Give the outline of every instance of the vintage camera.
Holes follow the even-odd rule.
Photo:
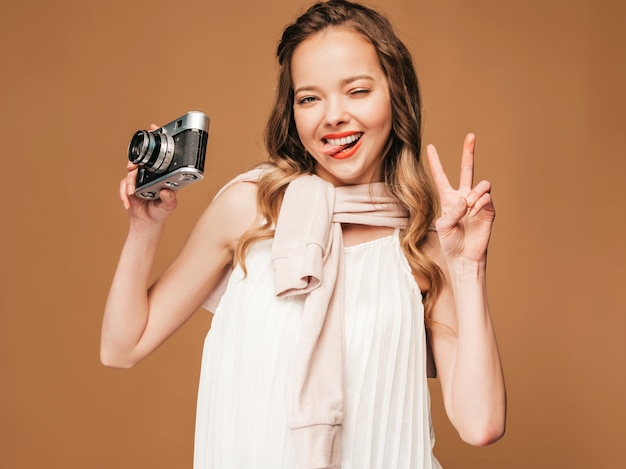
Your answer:
[[[131,140],[128,150],[128,159],[139,166],[136,182],[135,196],[148,200],[155,200],[159,198],[159,192],[163,189],[177,190],[192,183],[199,181],[203,178],[204,166],[208,136],[209,118],[203,113],[199,111],[192,111],[153,131],[140,130],[135,133]]]

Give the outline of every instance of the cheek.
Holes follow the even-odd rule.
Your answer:
[[[298,111],[294,111],[294,120],[298,136],[303,145],[308,148],[307,143],[311,141],[314,138],[315,130],[316,129],[314,116],[311,110],[300,110]]]
[[[300,112],[296,110],[295,109],[293,114],[295,125],[299,135],[303,133],[305,127],[304,120],[302,112]]]
[[[382,130],[387,129],[391,129],[392,114],[391,109],[390,103],[386,100],[380,100],[370,105],[366,115],[368,115],[370,120],[371,126],[378,128]]]

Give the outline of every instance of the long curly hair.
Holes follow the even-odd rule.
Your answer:
[[[332,28],[341,28],[354,31],[365,37],[374,47],[389,85],[392,111],[392,128],[381,163],[380,177],[390,193],[409,214],[409,224],[400,234],[401,247],[413,271],[428,279],[430,287],[424,300],[427,319],[443,284],[443,275],[438,266],[423,253],[422,246],[428,230],[433,224],[438,208],[436,195],[421,159],[421,103],[418,82],[410,53],[395,33],[391,24],[383,15],[365,6],[344,0],[331,0],[314,4],[294,22],[284,29],[277,51],[279,69],[277,90],[265,131],[265,144],[269,154],[268,159],[269,164],[258,183],[258,207],[263,223],[245,233],[239,241],[234,259],[245,268],[245,252],[253,242],[272,237],[285,189],[292,180],[302,174],[315,173],[315,161],[306,151],[299,138],[294,119],[294,96],[291,73],[291,62],[294,51],[308,37]]]

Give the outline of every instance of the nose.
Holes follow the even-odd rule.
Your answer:
[[[325,121],[325,125],[329,127],[338,127],[349,122],[350,120],[350,115],[345,105],[341,99],[333,97],[326,101],[326,106],[324,119]]]

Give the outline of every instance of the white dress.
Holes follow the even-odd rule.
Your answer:
[[[433,455],[434,436],[430,416],[430,402],[426,374],[426,349],[422,297],[399,245],[398,231],[393,235],[344,249],[345,283],[345,337],[346,351],[345,374],[346,411],[342,437],[342,469],[437,469],[441,467]],[[297,345],[303,297],[275,298],[271,257],[271,239],[252,245],[246,260],[247,276],[238,267],[233,271],[225,293],[216,311],[204,348],[198,398],[194,464],[194,469],[296,469],[291,436],[286,424],[286,393],[287,378],[294,349]]]

